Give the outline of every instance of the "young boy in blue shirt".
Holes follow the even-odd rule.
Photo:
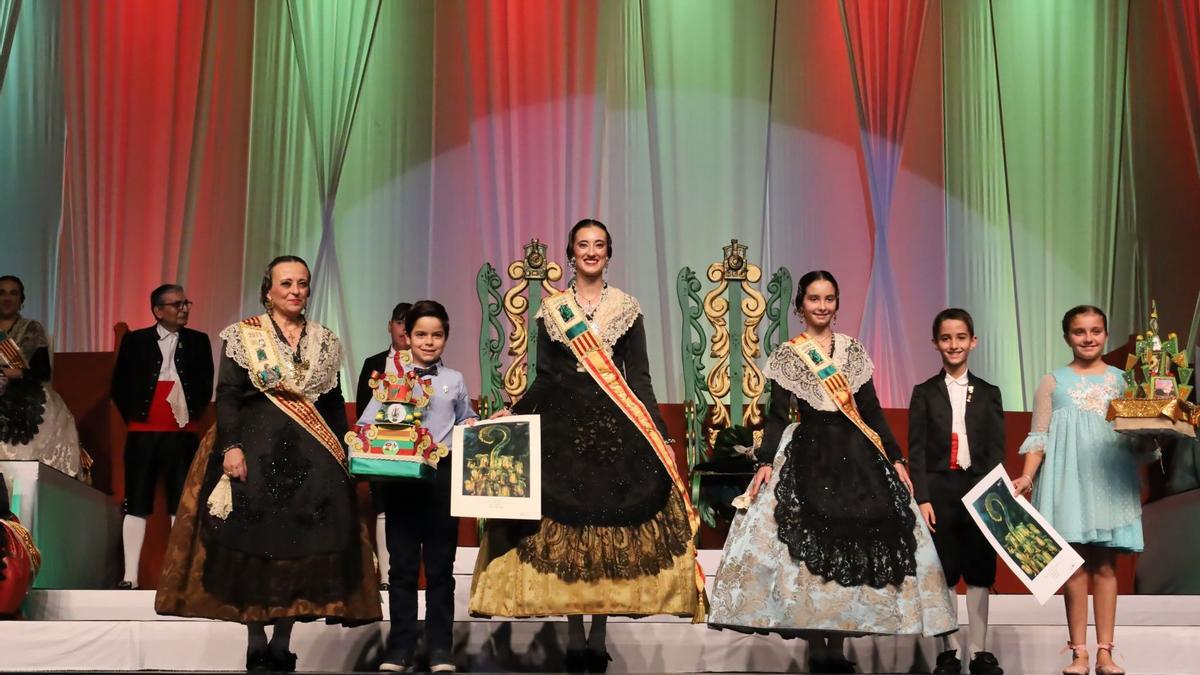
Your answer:
[[[432,672],[454,672],[456,668],[451,654],[455,586],[453,567],[457,545],[458,520],[450,514],[450,457],[445,457],[439,462],[433,481],[414,480],[384,485],[379,491],[385,517],[386,542],[390,557],[389,580],[390,629],[385,656],[380,671],[405,672],[413,670],[413,654],[418,637],[417,616],[417,588],[420,563],[423,558],[425,569],[425,634]],[[413,361],[403,368],[431,382],[434,391],[422,421],[437,443],[449,444],[453,427],[478,417],[471,407],[463,374],[445,366],[441,359],[450,333],[450,321],[445,308],[437,301],[423,300],[412,305],[404,319]]]

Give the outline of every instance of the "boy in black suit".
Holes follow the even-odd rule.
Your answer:
[[[967,585],[969,672],[975,675],[1002,675],[1003,671],[986,646],[989,588],[995,583],[996,555],[960,500],[982,477],[1004,461],[1004,425],[1001,392],[997,387],[968,372],[968,355],[978,345],[971,316],[965,310],[953,308],[940,311],[933,323],[933,346],[941,355],[943,368],[938,374],[913,388],[909,412],[909,460],[915,499],[930,530],[950,588],[955,587],[961,577]],[[934,673],[961,673],[957,633],[942,638],[942,648]]]
[[[355,419],[359,419],[373,396],[369,383],[372,372],[399,374],[403,369],[403,365],[411,361],[410,344],[405,325],[407,315],[412,305],[406,302],[400,302],[394,307],[387,328],[390,339],[390,345],[388,349],[365,359],[358,378],[355,403],[356,408]],[[384,507],[375,484],[371,483],[372,500],[377,514],[376,531],[376,555],[379,565],[381,590],[385,591],[389,590],[387,576],[390,560],[385,542],[386,538]]]

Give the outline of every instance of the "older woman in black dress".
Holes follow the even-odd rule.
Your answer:
[[[334,333],[303,316],[309,294],[310,271],[302,259],[285,255],[271,262],[262,281],[262,300],[267,311],[226,328],[217,386],[217,429],[206,438],[191,469],[176,527],[172,534],[156,604],[159,613],[238,621],[248,625],[247,669],[294,670],[297,656],[289,651],[290,631],[295,620],[326,620],[355,623],[381,619],[378,585],[365,527],[359,521],[341,439],[348,426],[337,375],[341,360],[341,345]],[[265,625],[275,626],[268,644]]]

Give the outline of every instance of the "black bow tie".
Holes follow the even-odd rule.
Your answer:
[[[436,364],[426,368],[414,367],[413,371],[418,378],[422,378],[436,376],[438,373],[438,367]]]

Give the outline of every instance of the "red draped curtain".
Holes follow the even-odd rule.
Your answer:
[[[906,385],[914,381],[907,355],[898,350],[893,335],[905,335],[889,247],[892,198],[900,162],[912,88],[922,40],[927,8],[927,0],[841,0],[842,22],[853,79],[870,207],[868,211],[873,245],[870,280],[863,315],[861,339],[876,359],[875,385],[884,401],[902,401],[907,399]]]
[[[61,301],[57,321],[60,348],[67,350],[111,350],[111,325],[120,320],[136,326],[150,322],[149,291],[162,283],[181,282],[197,302],[192,320],[216,317],[219,306],[238,305],[241,282],[209,261],[241,258],[245,192],[246,126],[251,70],[253,4],[185,0],[175,3],[144,0],[115,2],[65,1],[61,21],[67,130],[58,282]]]

